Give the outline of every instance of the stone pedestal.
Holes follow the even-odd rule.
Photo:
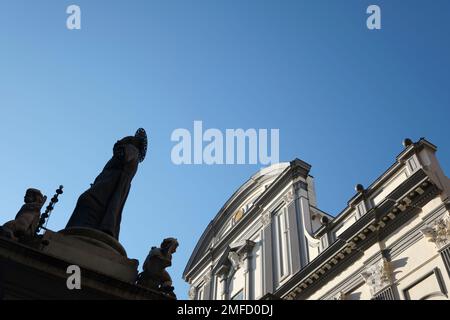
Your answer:
[[[107,234],[97,230],[86,228],[69,228],[58,232],[46,231],[41,242],[43,244],[42,249],[44,253],[64,260],[75,265],[82,267],[128,283],[135,283],[138,273],[138,260],[134,259],[128,259],[125,250],[117,240]]]
[[[88,231],[72,231],[55,232],[47,231],[45,239],[38,237],[24,241],[16,241],[0,236],[0,299],[13,300],[117,300],[174,300],[175,298],[167,294],[140,286],[134,283],[137,261],[128,259],[117,252],[125,252],[118,246],[98,239],[106,240],[99,234],[97,238],[86,237]],[[81,290],[70,290],[67,286],[68,275],[67,270],[71,264],[78,264],[81,269]]]

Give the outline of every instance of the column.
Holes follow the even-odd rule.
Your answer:
[[[247,300],[251,300],[254,298],[253,295],[252,271],[252,251],[248,251],[243,254],[243,262],[245,282],[245,286],[244,295],[245,293],[244,299]]]
[[[210,300],[212,299],[211,294],[211,287],[212,287],[211,283],[212,281],[212,277],[210,272],[208,272],[204,277],[204,284],[205,282],[204,289],[204,300]]]
[[[229,299],[228,294],[228,283],[227,285],[228,280],[229,268],[228,266],[223,266],[217,271],[216,276],[218,277],[220,285],[220,291],[221,289],[220,296],[221,300],[227,300]]]
[[[262,247],[263,251],[263,290],[264,294],[269,293],[273,293],[274,289],[273,278],[273,266],[272,249],[273,243],[272,234],[272,221],[270,212],[264,213],[262,221],[263,223],[262,237],[263,243]]]

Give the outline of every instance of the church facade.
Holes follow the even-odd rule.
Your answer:
[[[183,277],[190,285],[189,298],[193,300],[247,300],[270,299],[302,300],[306,299],[325,300],[397,300],[448,299],[450,284],[450,179],[446,177],[436,157],[436,146],[424,139],[414,142],[406,138],[402,151],[391,166],[368,187],[356,185],[356,194],[349,200],[345,209],[335,217],[319,209],[317,205],[313,178],[310,174],[311,165],[299,159],[270,166],[255,174],[236,191],[209,224],[199,240],[186,266]]]

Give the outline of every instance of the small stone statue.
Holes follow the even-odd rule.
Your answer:
[[[40,218],[40,214],[41,209],[46,201],[47,197],[42,194],[40,190],[31,188],[26,191],[24,198],[25,204],[21,208],[17,214],[14,220],[7,222],[2,228],[2,233],[7,237],[16,240],[23,237],[30,237],[34,236],[39,223]]]
[[[143,265],[143,272],[138,275],[137,284],[147,288],[161,291],[175,297],[174,288],[172,285],[172,280],[169,274],[165,269],[172,265],[172,254],[175,253],[179,244],[176,238],[168,238],[163,240],[160,248],[152,247]]]

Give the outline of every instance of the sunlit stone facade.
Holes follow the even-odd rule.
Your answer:
[[[367,188],[358,185],[354,196],[349,200],[346,208],[334,218],[317,207],[313,176],[309,174],[311,166],[300,160],[270,166],[254,175],[234,193],[207,227],[194,250],[184,272],[184,278],[190,285],[189,298],[199,300],[218,299],[339,299],[343,300],[376,299],[447,299],[447,292],[450,285],[450,181],[443,172],[435,155],[436,147],[424,138],[415,143],[407,139],[404,143],[404,149],[389,168]]]

